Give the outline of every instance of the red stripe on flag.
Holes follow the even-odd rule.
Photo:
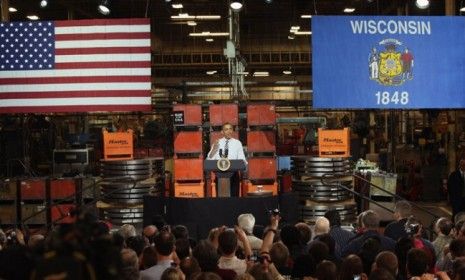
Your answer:
[[[123,61],[119,62],[84,62],[62,63],[56,63],[55,66],[56,69],[75,69],[98,68],[147,68],[151,66],[151,62],[147,61]]]
[[[145,97],[149,96],[148,92],[151,90],[114,90],[112,91],[68,91],[46,92],[4,92],[0,93],[0,99],[7,99],[44,98],[75,98],[82,97],[80,98],[93,97]]]
[[[150,82],[151,80],[150,76],[71,76],[69,77],[45,77],[23,78],[0,78],[0,85],[30,84],[49,84],[72,83],[129,83],[146,82]]]
[[[109,25],[139,25],[150,24],[150,19],[146,18],[132,18],[130,19],[101,19],[79,20],[57,21],[55,21],[55,26],[58,27],[85,26]]]
[[[13,113],[47,113],[51,112],[56,113],[68,113],[77,112],[106,111],[121,112],[138,111],[142,111],[146,112],[152,110],[151,105],[82,105],[78,106],[47,106],[25,107],[0,107],[0,114]]]
[[[150,51],[150,47],[107,47],[103,48],[82,48],[60,49],[56,49],[55,51],[55,55],[69,55],[90,54],[115,54],[126,53],[130,54],[149,53]]]
[[[143,33],[137,32],[139,33],[133,32],[135,33],[101,33],[79,34],[55,34],[55,40],[58,41],[82,40],[100,40],[121,39],[150,39],[150,32]]]

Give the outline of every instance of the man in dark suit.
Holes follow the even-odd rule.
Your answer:
[[[465,211],[465,159],[461,159],[459,163],[459,168],[450,174],[448,180],[448,186],[447,184],[448,189],[449,199],[452,206],[453,218],[458,212]]]

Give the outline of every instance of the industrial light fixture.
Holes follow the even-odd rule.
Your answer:
[[[170,0],[165,0],[166,3],[170,3],[172,1]]]
[[[355,8],[351,7],[347,7],[342,11],[345,13],[353,13],[355,10]]]
[[[459,11],[461,12],[465,12],[465,6],[461,7]]]
[[[198,33],[192,32],[194,33],[189,33],[189,36],[194,37],[214,37],[229,36],[229,33],[227,32],[215,32],[203,31],[205,32]]]
[[[283,70],[283,74],[288,75],[292,74],[292,71],[288,70]]]
[[[415,3],[416,6],[420,9],[427,9],[429,7],[430,3],[430,1],[428,0],[416,0]]]
[[[98,7],[98,10],[101,14],[106,15],[110,14],[109,4],[109,0],[102,0]]]
[[[208,42],[212,42],[215,40],[212,38],[206,38],[205,41]]]
[[[217,73],[217,71],[215,70],[210,70],[212,71],[207,71],[206,74],[209,75],[213,75]]]
[[[288,37],[289,40],[294,40],[295,38],[296,37],[292,34],[288,35]]]
[[[45,8],[48,4],[48,1],[46,0],[41,0],[40,2],[40,6],[41,8]]]
[[[270,4],[271,4],[273,0],[265,0],[265,3]]]
[[[234,0],[230,2],[230,7],[235,11],[239,11],[242,7],[243,6],[242,1],[238,0]]]
[[[187,13],[180,13],[177,15],[172,15],[170,18],[173,20],[195,20],[193,19],[200,20],[216,20],[221,19],[221,16],[219,15],[197,15],[199,16],[190,15]]]
[[[13,7],[10,6],[9,8],[9,12],[13,13],[18,11],[17,10],[17,9]]]
[[[40,18],[36,15],[29,15],[26,17],[30,20],[37,20]]]
[[[253,75],[255,77],[265,77],[269,76],[269,72],[267,71],[255,71]]]
[[[190,26],[195,26],[198,24],[194,21],[187,21],[187,25]]]
[[[172,6],[173,9],[182,9],[183,7],[184,6],[180,3],[173,3]]]
[[[301,18],[305,19],[306,18],[312,18],[312,15],[307,14],[303,14],[302,16],[301,14]]]

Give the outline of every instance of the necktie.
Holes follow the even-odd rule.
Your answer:
[[[225,145],[224,146],[224,150],[227,151],[228,149],[228,145],[229,139],[226,139]]]

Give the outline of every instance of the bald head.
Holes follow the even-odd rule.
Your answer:
[[[330,228],[330,224],[328,219],[324,217],[320,217],[316,219],[315,224],[314,230],[315,236],[318,235],[324,234],[329,232]]]

